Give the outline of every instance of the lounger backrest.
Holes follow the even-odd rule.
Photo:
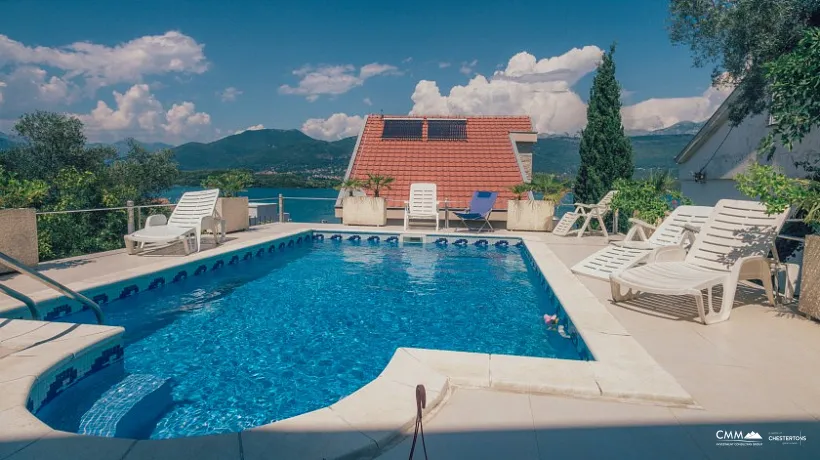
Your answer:
[[[614,197],[617,192],[616,190],[610,190],[598,203],[598,205],[604,207],[609,208],[610,205]]]
[[[479,214],[483,216],[491,212],[498,196],[497,192],[481,191],[476,191],[471,200],[469,208],[469,212]]]
[[[709,217],[714,208],[709,206],[691,206],[686,205],[679,206],[668,216],[663,221],[654,233],[648,238],[653,247],[679,245],[685,232],[684,226],[688,224],[698,227],[702,227]]]
[[[687,263],[718,270],[729,270],[741,257],[756,256],[766,256],[771,249],[778,234],[789,214],[789,209],[779,214],[767,215],[765,205],[760,202],[724,199],[719,201],[711,214],[697,234],[695,241],[686,258]]]
[[[193,227],[200,223],[202,217],[212,216],[215,212],[216,203],[219,195],[219,189],[210,189],[208,190],[189,192],[184,193],[175,207],[173,212],[168,220],[168,224],[180,227]]]
[[[417,183],[411,184],[409,201],[408,206],[410,214],[427,215],[435,215],[437,212],[437,188],[436,184],[430,183]]]

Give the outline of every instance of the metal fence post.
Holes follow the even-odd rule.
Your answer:
[[[444,203],[445,218],[444,219],[444,227],[445,229],[449,229],[449,205],[448,200],[449,199],[445,198]]]
[[[278,196],[278,206],[279,222],[282,223],[284,222],[284,208],[283,210],[284,203],[284,199],[282,194],[280,193]]]
[[[126,202],[127,212],[127,230],[129,234],[135,232],[134,209],[134,203],[131,199]]]
[[[613,227],[612,231],[613,235],[617,235],[618,234],[619,226],[619,210],[615,208],[614,213],[613,223]]]

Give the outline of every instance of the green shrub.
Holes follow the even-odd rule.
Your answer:
[[[235,197],[253,183],[253,176],[249,171],[239,170],[231,170],[220,174],[208,176],[201,184],[203,188],[218,188],[222,197]]]
[[[664,219],[674,208],[676,204],[691,204],[690,200],[682,196],[680,192],[672,189],[673,181],[664,180],[664,175],[649,176],[646,180],[632,180],[620,179],[615,182],[614,189],[618,191],[612,202],[612,208],[618,210],[621,217],[618,227],[621,232],[628,229],[628,217],[636,217],[651,224],[655,224]]]

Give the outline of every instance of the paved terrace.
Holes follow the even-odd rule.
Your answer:
[[[431,459],[664,458],[820,458],[820,369],[816,355],[820,347],[820,324],[795,315],[792,306],[776,308],[765,305],[760,290],[742,287],[730,321],[710,326],[700,325],[692,299],[653,296],[617,306],[610,304],[608,284],[594,279],[579,278],[640,345],[689,392],[701,408],[693,409],[565,397],[457,388],[425,420],[427,450]],[[109,449],[88,451],[75,437],[63,437],[56,432],[28,440],[12,422],[16,408],[0,411],[0,458],[176,458],[248,458],[247,446],[221,451],[223,436],[169,440],[162,452],[141,449],[130,440],[111,440],[104,445]],[[142,273],[164,265],[174,255],[141,257],[114,252],[82,258],[41,264],[42,272],[69,286],[82,288],[84,280],[129,271]],[[527,239],[541,239],[569,267],[607,243],[600,237],[562,238],[547,234],[526,234]],[[225,251],[235,244],[301,228],[342,229],[339,225],[275,224],[228,236]],[[758,432],[763,438],[763,446],[717,446],[716,430]],[[46,294],[38,284],[18,276],[0,278],[7,285],[39,299]],[[408,437],[378,458],[406,459],[411,445]],[[767,439],[771,433],[807,436],[802,445],[787,445]],[[292,442],[311,443],[303,435],[312,429],[301,426],[299,432],[290,434]],[[344,436],[326,438],[326,442],[345,442]],[[271,449],[270,458],[290,455]],[[303,453],[292,458],[314,458]],[[496,235],[514,235],[500,230]],[[205,245],[206,253],[215,250]]]

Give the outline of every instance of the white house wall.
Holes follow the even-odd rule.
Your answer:
[[[688,160],[679,165],[679,177],[684,195],[689,196],[697,205],[714,205],[720,198],[740,198],[744,197],[735,189],[734,178],[757,159],[757,149],[760,141],[768,130],[768,115],[760,115],[749,118],[730,132],[730,124],[727,120],[714,132]],[[805,177],[806,172],[794,166],[795,161],[805,161],[810,153],[814,153],[814,158],[820,157],[820,130],[815,130],[791,151],[780,146],[771,162],[782,168],[785,173],[793,177]],[[693,173],[701,171],[702,167],[706,175],[706,184],[694,183]],[[765,163],[765,157],[758,160]]]

